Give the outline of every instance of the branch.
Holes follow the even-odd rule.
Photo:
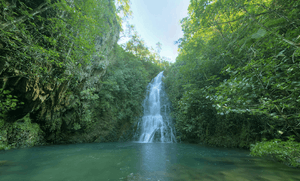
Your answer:
[[[217,23],[216,23],[213,25],[225,24],[238,21],[242,19],[243,18],[245,17],[242,16],[238,18],[237,19],[225,22]],[[253,15],[255,16],[255,17],[270,13],[274,12],[272,11],[268,11],[263,13]]]
[[[35,16],[35,15],[43,12],[47,10],[53,6],[49,6],[45,7],[44,6],[48,4],[48,2],[45,3],[41,4],[39,7],[34,10],[33,11],[28,17],[28,15],[25,15],[21,17],[17,18],[17,19],[7,23],[1,25],[0,28],[4,30],[6,28],[16,23],[20,23],[25,21],[29,18],[30,18],[29,16]],[[42,8],[43,6],[44,8]]]
[[[241,8],[248,14],[250,18],[256,22],[259,26],[265,29],[273,34],[285,42],[291,45],[297,47],[295,48],[299,48],[300,46],[300,44],[297,44],[294,42],[286,39],[281,35],[273,32],[268,28],[262,24],[255,20],[257,19],[253,18],[253,15],[252,15],[248,12],[244,6]]]
[[[72,42],[71,46],[68,51],[68,53],[66,57],[66,60],[68,60],[70,53],[74,44],[74,42]]]

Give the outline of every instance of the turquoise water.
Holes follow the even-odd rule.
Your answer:
[[[231,180],[248,181],[257,180],[261,181],[272,180],[280,180],[285,181],[294,180],[300,180],[300,170],[288,167],[282,164],[249,156],[249,151],[235,149],[215,148],[192,144],[158,143],[139,143],[129,142],[127,143],[99,143],[44,146],[14,150],[4,151],[0,151],[0,181],[7,181],[89,181],[108,180],[113,181],[115,180],[140,181],[144,180],[159,181],[218,180]]]

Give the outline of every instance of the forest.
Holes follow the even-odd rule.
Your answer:
[[[299,69],[300,57],[300,2],[295,0],[220,0],[216,1],[198,0],[191,0],[188,10],[189,15],[181,21],[184,37],[178,40],[179,54],[174,64],[166,70],[165,82],[168,95],[172,102],[173,110],[172,115],[176,122],[176,128],[179,140],[226,147],[251,148],[251,155],[262,156],[270,156],[280,161],[287,162],[294,166],[299,165],[300,159],[300,90],[300,73]]]
[[[184,36],[175,42],[178,46],[179,53],[175,63],[170,63],[162,57],[152,48],[147,46],[133,26],[128,27],[133,30],[126,34],[122,28],[122,23],[131,13],[129,0],[0,0],[0,150],[28,147],[39,145],[97,142],[131,141],[137,120],[142,116],[142,102],[145,97],[147,84],[160,72],[164,71],[164,83],[173,108],[171,115],[174,119],[178,142],[199,143],[222,147],[250,149],[253,156],[269,156],[276,160],[296,167],[300,166],[300,42],[300,1],[293,0],[190,0],[187,17],[180,21]],[[120,33],[125,33],[130,40],[119,46]]]
[[[20,148],[38,145],[69,143],[123,141],[130,139],[133,134],[131,130],[133,124],[142,112],[141,103],[145,96],[146,87],[153,77],[170,64],[162,59],[158,53],[147,47],[136,31],[131,27],[132,33],[126,35],[131,38],[125,45],[116,44],[120,37],[121,25],[124,18],[130,14],[128,1],[97,0],[55,1],[46,0],[42,1],[22,0],[0,0],[1,13],[0,68],[0,107],[1,111],[0,118],[0,149]]]

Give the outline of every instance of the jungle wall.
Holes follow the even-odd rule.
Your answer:
[[[122,141],[130,139],[134,120],[141,115],[141,103],[145,95],[145,89],[152,76],[162,70],[159,66],[135,56],[131,53],[127,52],[117,44],[119,37],[121,21],[113,0],[64,0],[60,1],[38,0],[0,0],[1,13],[0,52],[0,107],[1,111],[0,118],[0,149],[5,149],[57,143],[70,143],[91,142]],[[151,72],[147,70],[150,66]]]
[[[191,0],[189,7],[189,15],[181,21],[184,36],[176,42],[179,46],[179,54],[174,64],[165,71],[166,75],[165,82],[167,91],[173,106],[172,115],[176,122],[176,130],[178,134],[178,139],[189,142],[202,143],[217,146],[228,147],[251,148],[253,155],[273,157],[294,166],[300,165],[300,124],[299,120],[300,82],[299,76],[300,38],[299,1],[266,0],[252,1],[237,0],[223,1]]]

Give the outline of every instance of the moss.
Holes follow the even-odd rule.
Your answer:
[[[44,143],[43,135],[44,135],[43,131],[42,131],[37,123],[32,123],[30,119],[28,114],[23,118],[18,120],[14,123],[6,123],[2,120],[0,121],[3,126],[1,130],[0,137],[0,150],[7,150],[13,148],[18,148],[29,147],[37,145],[43,145]]]

